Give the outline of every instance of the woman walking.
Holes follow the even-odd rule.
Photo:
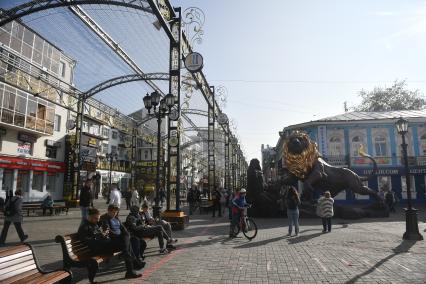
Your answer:
[[[131,206],[139,206],[139,196],[138,192],[135,188],[131,188],[131,200],[130,202]]]
[[[323,229],[323,233],[330,232],[331,230],[331,218],[332,218],[334,214],[333,209],[334,200],[331,196],[330,192],[326,191],[323,196],[319,198],[318,203],[318,214],[322,219]]]
[[[300,204],[300,198],[298,193],[295,187],[291,186],[288,190],[287,192],[286,199],[287,215],[289,224],[288,231],[288,235],[286,235],[291,237],[293,225],[295,228],[295,236],[298,236],[299,230],[299,225],[298,221],[299,217],[299,211],[298,207]]]

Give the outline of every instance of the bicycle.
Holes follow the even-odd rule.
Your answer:
[[[238,235],[240,231],[242,231],[245,237],[249,240],[251,240],[255,238],[257,234],[258,229],[256,224],[253,219],[247,216],[247,208],[251,208],[251,204],[243,209],[240,209],[241,215],[240,213],[240,218],[239,223],[235,226],[234,231],[234,238]]]

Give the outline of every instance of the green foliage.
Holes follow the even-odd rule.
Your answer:
[[[410,110],[417,110],[422,109],[426,102],[423,96],[418,90],[412,91],[406,89],[406,80],[396,81],[392,86],[387,88],[375,87],[373,91],[369,91],[361,90],[359,96],[363,99],[360,105],[353,108],[357,111],[366,111],[370,112],[383,111]]]

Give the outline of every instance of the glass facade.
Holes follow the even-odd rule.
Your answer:
[[[55,112],[55,105],[40,98],[35,98],[34,96],[21,91],[14,87],[12,87],[3,83],[0,83],[0,121],[4,123],[11,124],[21,127],[33,130],[46,134],[53,135]]]

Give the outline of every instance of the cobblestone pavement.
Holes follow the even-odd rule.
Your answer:
[[[328,234],[323,234],[320,219],[300,219],[301,227],[300,235],[296,237],[287,237],[286,218],[266,219],[255,219],[260,229],[256,239],[249,241],[242,237],[231,240],[227,238],[228,223],[226,218],[211,218],[210,214],[192,216],[190,226],[183,231],[175,232],[175,236],[179,238],[178,249],[166,255],[159,255],[158,250],[158,243],[155,239],[148,243],[147,256],[147,266],[143,271],[143,277],[132,281],[124,280],[124,265],[115,259],[102,267],[96,278],[97,283],[281,283],[426,283],[426,241],[413,242],[401,240],[405,228],[404,213],[400,207],[397,212],[387,219],[335,220],[332,232]],[[75,232],[80,220],[80,212],[75,208],[66,216],[33,217],[25,218],[24,229],[30,236],[29,242],[34,245],[39,261],[46,268],[59,268],[62,264],[62,254],[59,245],[52,240],[56,235]],[[73,269],[75,283],[88,283],[86,270]],[[420,230],[426,238],[426,208],[421,208],[419,219]],[[12,244],[18,240],[15,230],[11,227],[7,244]],[[128,211],[122,210],[120,214],[124,218]],[[104,203],[99,201],[97,206],[105,208]]]

